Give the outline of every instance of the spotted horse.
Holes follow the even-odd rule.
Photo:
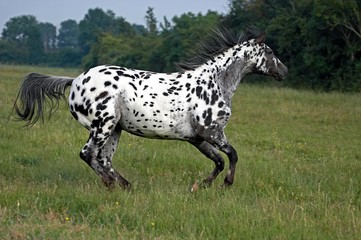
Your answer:
[[[225,163],[219,151],[224,152],[229,159],[229,169],[224,181],[224,186],[230,186],[234,181],[235,170],[238,158],[236,151],[227,140],[224,130],[231,115],[231,109],[232,97],[244,77],[253,73],[271,76],[278,80],[285,79],[287,72],[287,67],[276,57],[271,49],[264,42],[265,35],[247,31],[237,37],[225,30],[216,30],[207,42],[203,43],[195,57],[178,64],[180,71],[172,73],[158,73],[142,70],[136,70],[119,66],[105,65],[94,67],[75,78],[45,75],[36,73],[32,73],[26,76],[21,86],[14,104],[14,108],[19,118],[31,126],[40,119],[44,119],[45,105],[50,105],[50,114],[56,110],[60,101],[65,95],[65,90],[70,86],[69,100],[70,112],[90,133],[88,141],[80,152],[80,156],[99,176],[108,188],[113,188],[116,181],[124,189],[129,189],[132,185],[112,167],[112,158],[115,152],[122,130],[146,138],[183,140],[192,144],[215,164],[214,170],[203,182],[203,186],[209,186],[224,168]]]

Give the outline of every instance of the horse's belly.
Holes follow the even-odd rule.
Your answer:
[[[170,129],[165,129],[167,128],[162,129],[150,128],[144,129],[144,126],[140,126],[139,128],[137,127],[129,129],[130,128],[124,128],[124,130],[132,134],[148,138],[163,139],[181,139],[186,140],[184,139],[189,139],[189,137],[183,135],[175,132]]]
[[[119,123],[125,131],[140,136],[149,138],[170,139],[177,139],[186,140],[194,137],[194,132],[190,123],[184,116],[176,119],[169,117],[149,117],[143,113],[139,113],[134,116],[129,116],[122,115]]]

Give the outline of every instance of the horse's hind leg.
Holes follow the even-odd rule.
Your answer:
[[[215,167],[211,174],[203,181],[204,186],[207,187],[211,185],[214,180],[218,175],[224,168],[224,161],[222,157],[219,153],[217,149],[209,143],[205,141],[201,141],[203,142],[191,142],[196,148],[215,163]]]
[[[120,127],[116,127],[104,145],[99,151],[97,158],[100,163],[108,172],[111,177],[112,177],[113,181],[115,180],[121,187],[125,189],[129,189],[131,188],[131,184],[112,167],[112,159],[117,147],[121,133],[121,129]]]
[[[112,167],[112,158],[115,152],[120,136],[121,132],[121,128],[114,127],[114,123],[104,124],[106,123],[101,124],[99,123],[98,127],[91,129],[90,134],[88,141],[83,148],[80,153],[80,157],[94,170],[108,188],[113,189],[115,181],[120,184],[123,188],[128,189],[130,188],[130,183],[115,170]]]
[[[115,179],[110,175],[108,170],[98,161],[98,157],[99,151],[102,148],[109,137],[109,132],[107,135],[101,134],[100,133],[99,129],[94,129],[90,130],[90,135],[88,140],[87,142],[81,151],[80,154],[81,159],[85,161],[97,174],[108,188],[113,188]]]

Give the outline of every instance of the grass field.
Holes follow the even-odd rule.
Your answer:
[[[192,146],[184,142],[143,139],[124,133],[114,159],[114,165],[133,185],[133,191],[125,192],[118,187],[112,192],[107,191],[98,177],[79,157],[79,152],[89,135],[71,116],[65,101],[53,117],[44,124],[38,124],[29,129],[23,129],[23,124],[9,119],[19,84],[24,74],[34,71],[56,75],[76,76],[80,71],[76,70],[19,66],[0,66],[0,239],[361,239],[361,94],[317,93],[273,87],[264,87],[242,84],[234,97],[232,118],[226,130],[228,138],[238,152],[239,159],[234,186],[226,190],[219,188],[225,175],[224,171],[212,187],[190,194],[189,187],[196,181],[200,181],[212,171],[213,163],[204,157]]]

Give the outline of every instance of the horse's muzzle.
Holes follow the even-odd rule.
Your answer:
[[[272,76],[276,79],[276,80],[281,81],[285,79],[287,75],[288,71],[288,68],[284,65],[282,64],[278,70],[278,72]]]

